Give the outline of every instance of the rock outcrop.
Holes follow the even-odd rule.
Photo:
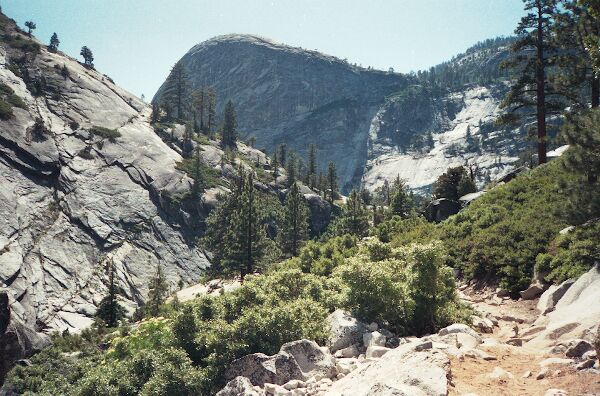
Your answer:
[[[600,286],[600,264],[597,264],[573,283],[555,305],[554,310],[540,317],[535,324],[545,329],[537,333],[535,337],[530,340],[527,345],[539,348],[548,348],[561,343],[567,343],[574,339],[581,339],[592,341],[600,324]]]
[[[0,85],[21,99],[22,105],[12,108],[12,116],[0,121],[0,285],[8,289],[13,316],[29,327],[40,329],[79,329],[90,324],[97,305],[106,292],[106,263],[114,263],[119,286],[124,292],[123,304],[131,311],[144,300],[148,282],[160,263],[170,283],[196,281],[210,263],[194,241],[195,233],[185,222],[186,215],[171,205],[171,199],[190,191],[191,180],[175,167],[181,156],[162,141],[149,124],[150,109],[148,105],[117,86],[107,77],[60,53],[49,52],[44,47],[26,54],[8,41],[0,40]],[[19,35],[25,40],[30,40],[1,14],[3,34]]]
[[[217,92],[217,113],[221,114],[225,103],[231,99],[238,113],[239,129],[243,138],[256,137],[256,145],[272,153],[278,144],[285,143],[306,159],[309,142],[316,143],[320,170],[325,171],[329,160],[336,161],[341,188],[346,191],[361,184],[372,190],[397,177],[407,180],[409,187],[425,191],[449,167],[470,163],[479,165],[478,184],[483,185],[486,177],[499,178],[513,168],[512,163],[517,160],[516,153],[524,141],[518,130],[506,131],[494,126],[493,121],[500,112],[499,104],[507,89],[503,82],[482,86],[470,83],[459,89],[433,89],[412,76],[360,67],[318,52],[285,45],[257,36],[233,34],[217,37],[194,46],[180,59],[190,76],[192,89],[211,87]],[[455,57],[453,66],[458,68],[471,67],[476,75],[477,68],[489,68],[500,63],[508,51],[506,45],[494,45]],[[152,101],[159,103],[169,87],[164,83]],[[475,147],[482,140],[495,142],[489,147]],[[431,135],[430,147],[422,143]]]

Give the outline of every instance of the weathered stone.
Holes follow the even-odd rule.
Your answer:
[[[574,359],[553,358],[546,358],[540,362],[540,366],[542,367],[546,367],[556,365],[570,365],[574,363]]]
[[[390,351],[390,349],[383,346],[378,346],[372,345],[367,348],[366,353],[366,358],[370,359],[371,358],[379,358],[381,357],[389,351]]]
[[[585,353],[593,349],[592,344],[585,340],[581,339],[576,339],[578,340],[573,340],[568,343],[567,348],[565,355],[570,358],[580,358]]]
[[[526,290],[520,292],[521,298],[525,300],[531,300],[536,298],[542,294],[546,289],[546,285],[539,283],[534,283],[529,286]]]
[[[544,394],[544,396],[568,396],[568,394],[565,390],[559,389],[548,389]]]
[[[287,343],[282,346],[280,350],[280,354],[290,354],[295,360],[303,375],[302,377],[293,379],[303,379],[313,377],[317,379],[334,377],[337,373],[336,368],[335,359],[329,354],[324,353],[314,341],[304,340],[300,340]]]
[[[555,309],[540,319],[539,324],[545,326],[545,330],[539,333],[526,344],[531,347],[542,349],[549,348],[559,343],[565,343],[572,339],[581,338],[584,334],[593,332],[600,322],[600,286],[600,264],[596,265],[572,284],[556,304]]]
[[[537,305],[537,309],[544,315],[552,311],[558,302],[575,281],[575,280],[570,279],[565,281],[559,285],[552,285],[541,295]]]
[[[461,208],[461,206],[459,202],[451,200],[444,198],[439,198],[429,203],[425,210],[425,216],[428,221],[433,222],[440,222],[445,220],[451,216],[459,212]]]
[[[352,345],[362,343],[362,336],[367,330],[367,326],[353,317],[348,313],[338,309],[328,316],[328,321],[330,329],[330,337],[328,341],[328,345],[333,353],[334,352]]]
[[[494,324],[493,323],[490,319],[486,318],[482,318],[477,316],[471,316],[473,326],[477,328],[480,332],[485,333],[493,333]]]
[[[370,333],[364,333],[363,336],[363,345],[367,348],[371,346],[379,346],[384,347],[386,343],[386,337],[380,333],[376,331],[374,331]]]
[[[407,343],[387,352],[384,356],[353,371],[334,383],[325,395],[343,395],[364,396],[377,394],[398,395],[419,395],[446,396],[448,391],[448,382],[447,375],[449,368],[449,360],[443,352],[432,350],[416,352],[414,343]]]
[[[352,358],[356,357],[360,355],[360,351],[357,345],[355,344],[354,344],[350,346],[339,350],[335,352],[334,356],[337,358]]]
[[[267,383],[282,385],[293,379],[305,379],[302,371],[293,356],[286,354],[278,354],[270,356],[260,353],[247,355],[232,362],[225,373],[226,379],[232,379],[240,376],[248,378],[252,384],[261,386]]]
[[[463,324],[454,324],[442,329],[437,333],[442,336],[449,334],[462,333],[467,334],[475,338],[479,342],[481,342],[481,336],[468,326]]]
[[[228,382],[226,386],[215,395],[217,396],[260,396],[265,394],[255,390],[250,380],[244,377],[239,376]]]
[[[498,366],[497,366],[493,369],[492,373],[488,374],[490,379],[499,380],[506,380],[514,378],[513,374],[509,372]]]
[[[587,369],[589,368],[593,368],[595,364],[595,360],[589,359],[581,362],[576,365],[576,369],[579,370]]]

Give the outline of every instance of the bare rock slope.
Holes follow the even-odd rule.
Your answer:
[[[4,34],[0,40],[0,86],[5,93],[13,92],[12,114],[5,114],[0,120],[0,287],[8,289],[13,313],[29,326],[45,329],[81,328],[91,323],[96,307],[106,290],[106,263],[115,263],[119,285],[124,291],[124,302],[131,310],[143,300],[149,280],[159,263],[172,283],[182,280],[186,283],[195,281],[209,262],[193,241],[193,237],[178,213],[168,207],[166,198],[189,191],[191,179],[174,167],[181,156],[161,141],[148,122],[150,110],[146,104],[117,86],[107,77],[59,53],[51,53],[28,38],[1,14],[0,26]]]

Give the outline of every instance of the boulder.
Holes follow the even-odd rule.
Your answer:
[[[489,378],[492,379],[501,381],[502,380],[506,380],[514,378],[513,374],[503,369],[502,367],[497,366],[493,369],[492,373],[489,374]]]
[[[521,298],[525,300],[531,300],[536,298],[542,294],[546,288],[545,284],[539,283],[533,283],[525,290],[520,292]]]
[[[386,354],[390,349],[383,346],[378,346],[374,345],[368,347],[365,355],[367,359],[374,358],[379,358]]]
[[[570,358],[579,358],[583,356],[583,354],[593,349],[593,347],[591,343],[585,340],[581,339],[571,340],[567,345],[567,349],[565,355]]]
[[[375,331],[371,333],[367,333],[363,334],[363,345],[368,348],[368,347],[373,346],[379,346],[384,347],[386,344],[386,337],[382,334],[377,331]]]
[[[247,378],[239,376],[232,380],[227,383],[225,387],[215,394],[218,396],[261,396],[265,393],[260,393],[255,390],[251,381]]]
[[[589,360],[585,360],[576,365],[576,369],[578,370],[582,370],[586,369],[593,368],[595,364],[595,360],[587,359]]]
[[[471,316],[473,326],[477,328],[481,333],[493,333],[494,324],[493,323],[490,319],[486,318],[482,318],[478,316]]]
[[[432,201],[427,206],[425,210],[425,218],[430,222],[440,222],[445,220],[451,216],[458,213],[461,208],[461,204],[456,201],[444,198],[440,198]]]
[[[552,311],[558,302],[572,285],[576,281],[574,280],[570,279],[563,282],[559,285],[552,285],[541,295],[537,305],[537,309],[544,315]]]
[[[470,203],[484,195],[487,191],[484,190],[464,195],[459,198],[459,202],[462,208],[463,208],[469,205]]]
[[[338,309],[329,315],[327,319],[330,329],[330,337],[328,341],[328,345],[331,351],[335,352],[341,349],[346,348],[352,345],[362,343],[362,338],[364,333],[367,332],[367,325],[359,321],[346,312]]]
[[[481,336],[468,326],[463,324],[456,323],[442,329],[438,333],[438,335],[443,336],[449,334],[461,333],[469,335],[476,339],[480,343],[482,339]]]
[[[448,375],[450,367],[449,359],[442,351],[430,350],[418,352],[414,349],[416,343],[407,343],[389,351],[378,360],[368,363],[351,372],[341,379],[337,381],[326,391],[325,395],[339,396],[396,395],[419,395],[446,396],[448,392]]]
[[[329,354],[324,353],[315,342],[303,339],[304,340],[295,341],[284,344],[280,350],[280,354],[289,354],[294,358],[304,377],[295,379],[304,379],[314,377],[318,380],[322,378],[329,378],[334,377],[337,373],[335,359]]]
[[[301,369],[293,356],[286,354],[278,354],[270,356],[260,353],[247,355],[232,362],[226,371],[225,378],[229,380],[240,376],[248,378],[252,384],[261,386],[267,383],[282,385],[293,379],[305,379]]]
[[[355,344],[354,344],[350,346],[339,350],[335,352],[334,356],[337,358],[351,358],[356,357],[360,355],[359,347]]]
[[[574,282],[557,302],[553,311],[541,317],[536,321],[536,325],[545,326],[545,330],[541,331],[532,339],[527,342],[528,346],[540,349],[550,348],[560,343],[566,343],[573,339],[585,339],[591,336],[600,322],[600,278],[600,264],[596,265]]]
[[[330,222],[332,208],[328,201],[313,192],[304,194],[304,196],[310,211],[310,229],[312,235],[318,235],[323,232]]]

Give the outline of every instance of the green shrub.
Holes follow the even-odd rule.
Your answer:
[[[12,105],[4,100],[0,98],[0,119],[5,120],[7,120],[13,117]]]
[[[309,241],[300,251],[297,260],[292,261],[300,267],[303,272],[326,276],[330,275],[335,268],[343,263],[344,259],[356,253],[358,240],[356,236],[347,234],[342,236],[332,238],[324,242]]]
[[[564,235],[560,235],[552,242],[550,252],[539,254],[536,259],[536,272],[540,273],[547,281],[558,283],[570,278],[576,279],[581,275],[589,270],[600,256],[600,221],[596,221],[575,228],[575,230]]]
[[[27,109],[27,106],[23,99],[18,96],[19,95],[14,94],[10,94],[7,98],[8,103],[9,103],[14,107],[22,108],[23,109]]]
[[[345,305],[365,321],[376,321],[388,323],[397,333],[405,335],[412,334],[420,335],[433,332],[457,320],[465,320],[468,313],[467,309],[461,305],[456,295],[452,270],[444,264],[446,255],[440,242],[427,245],[412,245],[408,247],[396,248],[387,252],[380,250],[377,256],[378,261],[372,261],[369,257],[377,243],[369,244],[357,255],[348,259],[346,264],[335,270],[334,275],[339,276],[345,286]]]
[[[110,129],[103,127],[98,126],[94,126],[88,130],[89,132],[95,136],[97,136],[107,140],[112,143],[115,143],[117,138],[121,137],[122,136],[120,132],[115,129]]]
[[[14,93],[14,91],[11,87],[4,83],[0,83],[0,94],[10,95]]]

